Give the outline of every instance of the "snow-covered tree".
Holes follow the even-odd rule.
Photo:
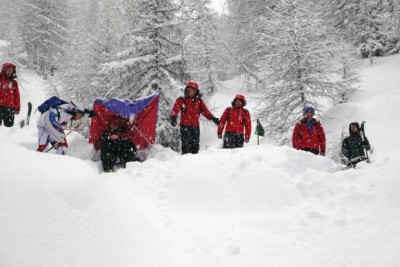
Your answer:
[[[274,7],[276,0],[256,0],[252,1],[238,0],[227,0],[226,5],[228,10],[228,14],[222,16],[219,28],[220,41],[227,56],[221,58],[224,65],[219,65],[219,69],[227,69],[229,72],[228,77],[231,78],[242,74],[246,81],[243,90],[249,90],[256,89],[261,80],[257,73],[257,63],[262,55],[266,52],[267,48],[265,47],[261,50],[258,49],[256,32],[262,31],[265,26],[261,20],[265,18],[268,14],[267,10]]]
[[[350,32],[355,38],[354,42],[356,47],[360,53],[363,58],[370,58],[372,64],[372,56],[382,56],[385,50],[386,36],[384,36],[381,30],[383,23],[383,15],[384,11],[383,6],[381,0],[365,0],[360,2],[358,9],[358,11],[355,15],[353,23],[350,26]]]
[[[24,46],[22,40],[20,30],[21,19],[22,15],[21,0],[10,1],[6,0],[0,0],[0,40],[4,40],[10,43],[5,54],[3,54],[3,60],[9,60],[18,62],[26,65],[25,58],[24,50]]]
[[[339,34],[335,43],[337,47],[336,52],[337,61],[340,78],[342,82],[341,86],[337,88],[335,102],[339,104],[347,102],[350,95],[357,91],[359,82],[357,71],[356,72],[359,61],[357,51],[353,47],[344,37]]]
[[[395,36],[398,25],[395,21],[399,18],[396,15],[396,7],[400,4],[396,0],[356,0],[352,1],[338,0],[325,0],[321,2],[325,7],[326,20],[333,26],[341,32],[340,34],[353,43],[363,58],[369,57],[372,63],[372,56],[381,56],[388,53],[393,53],[393,47],[397,46],[398,40]]]
[[[215,28],[215,20],[216,14],[210,8],[210,0],[196,0],[194,1],[182,1],[181,7],[182,13],[181,22],[182,33],[185,38],[183,38],[183,57],[185,61],[184,72],[189,76],[188,78],[197,82],[201,85],[202,92],[209,93],[213,93],[216,87],[217,79],[217,72],[216,68],[218,57],[218,52],[216,48],[218,40],[216,36],[217,32]]]
[[[386,0],[387,11],[385,15],[385,20],[386,22],[383,27],[384,35],[388,37],[388,41],[386,45],[386,54],[395,54],[400,52],[400,2],[396,0]]]
[[[18,7],[20,3],[20,0],[12,1],[4,0],[0,0],[0,7],[1,5],[0,14],[0,39],[3,40],[11,41],[13,34],[15,30],[16,23],[20,17],[18,13]]]
[[[68,33],[68,20],[71,16],[71,12],[69,2],[65,0],[54,0],[50,1],[46,0],[23,0],[24,13],[23,20],[21,24],[21,31],[31,64],[36,67],[40,74],[45,75],[54,73],[60,66],[60,60],[65,52],[64,47]]]
[[[75,15],[66,47],[66,51],[63,63],[63,71],[60,75],[62,79],[65,96],[77,99],[89,106],[95,98],[105,97],[109,88],[109,84],[107,80],[101,72],[103,64],[110,62],[118,47],[119,43],[118,37],[119,27],[123,25],[122,21],[119,19],[122,14],[115,6],[112,0],[91,0],[86,2],[86,6],[81,3],[77,3],[75,7]]]
[[[271,4],[264,0],[256,0],[252,1],[242,0],[228,0],[226,3],[230,14],[229,19],[229,23],[231,35],[227,39],[234,54],[239,57],[244,64],[250,68],[255,69],[254,59],[256,56],[256,52],[257,36],[254,34],[260,26],[259,21],[260,17],[265,13],[266,7]],[[238,69],[239,73],[243,73],[242,66],[238,65]]]
[[[262,20],[264,30],[257,33],[259,37],[258,50],[268,51],[259,61],[258,66],[265,80],[264,89],[260,98],[260,105],[259,114],[260,118],[268,123],[267,132],[273,138],[280,139],[295,122],[301,117],[303,107],[309,104],[319,109],[321,98],[334,98],[338,91],[344,91],[339,73],[332,65],[331,60],[334,53],[334,47],[328,35],[329,30],[323,22],[320,8],[309,0],[281,0],[272,8],[268,9],[269,14]]]
[[[161,96],[158,124],[158,143],[178,149],[179,145],[179,141],[176,137],[178,134],[176,129],[171,127],[169,123],[169,113],[178,89],[183,87],[181,82],[184,75],[182,68],[181,45],[178,25],[179,21],[176,18],[177,8],[171,0],[146,0],[131,1],[126,1],[125,9],[130,23],[127,29],[121,40],[121,49],[117,54],[113,62],[106,64],[103,70],[104,75],[110,80],[110,85],[109,96],[116,96],[122,98],[136,98],[156,93]]]

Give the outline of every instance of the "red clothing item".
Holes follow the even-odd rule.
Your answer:
[[[179,97],[175,102],[172,110],[170,114],[170,118],[174,118],[178,116],[179,112],[181,112],[180,126],[192,126],[199,127],[199,118],[201,113],[204,116],[209,120],[210,120],[215,116],[209,111],[204,102],[201,98],[188,98]]]
[[[293,149],[294,148],[298,150],[301,149],[313,149],[321,152],[325,152],[326,148],[326,143],[325,134],[322,126],[320,122],[313,118],[311,121],[311,132],[307,125],[307,121],[304,117],[300,122],[296,123],[293,133],[292,140]]]
[[[244,134],[246,139],[250,139],[251,129],[251,119],[249,111],[247,109],[241,108],[228,107],[225,110],[220,119],[220,123],[218,127],[218,135],[222,135],[226,123],[225,132],[231,132],[235,133]]]
[[[20,98],[19,89],[17,81],[13,78],[15,74],[15,65],[14,65],[10,63],[5,63],[2,70],[0,74],[0,106],[7,107],[19,112],[20,110]],[[4,70],[5,67],[14,68],[14,72],[11,78],[6,77]]]

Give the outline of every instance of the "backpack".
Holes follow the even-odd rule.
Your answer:
[[[42,113],[50,109],[50,108],[54,108],[59,106],[63,104],[67,104],[69,102],[63,101],[65,100],[60,99],[56,96],[54,96],[45,101],[40,105],[37,107],[38,111]]]

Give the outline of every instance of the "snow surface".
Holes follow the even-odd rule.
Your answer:
[[[341,171],[341,166],[327,158],[272,145],[265,140],[257,147],[255,134],[244,149],[222,150],[213,124],[202,122],[202,149],[198,155],[182,155],[156,145],[150,159],[142,163],[129,163],[126,169],[111,173],[101,173],[100,163],[89,160],[91,147],[80,134],[74,133],[68,136],[70,156],[36,153],[36,121],[39,115],[34,113],[30,126],[20,129],[17,122],[25,118],[27,100],[32,101],[34,108],[45,98],[44,89],[48,84],[32,72],[19,73],[23,108],[13,128],[0,128],[0,266],[161,266],[165,267],[196,266],[238,266],[355,267],[400,266],[400,196],[398,192],[400,187],[400,143],[398,123],[400,95],[400,56],[375,59],[375,65],[369,66],[366,61],[361,70],[362,90],[352,97],[349,103],[333,107],[322,114],[321,119],[326,130],[328,142],[332,145],[351,121],[366,120],[367,135],[374,148],[372,164],[360,163],[356,169]],[[240,83],[234,80],[226,83],[226,88],[210,100],[218,116],[231,101],[235,94],[240,92]],[[243,92],[249,100],[248,108],[251,113],[254,106],[251,100],[254,95]]]

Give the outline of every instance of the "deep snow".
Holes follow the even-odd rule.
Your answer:
[[[214,125],[202,122],[202,149],[199,154],[182,156],[168,149],[156,146],[151,158],[144,162],[129,163],[127,169],[110,174],[100,172],[100,164],[89,159],[91,148],[80,134],[74,133],[69,136],[69,156],[36,153],[36,122],[38,115],[34,113],[30,127],[0,128],[0,266],[192,266],[258,266],[295,266],[299,267],[344,266],[358,267],[399,266],[400,228],[400,179],[400,145],[398,120],[400,96],[400,56],[375,59],[375,65],[369,66],[367,60],[360,70],[362,80],[361,91],[354,95],[347,104],[335,106],[322,114],[321,119],[326,131],[330,150],[350,121],[366,120],[367,135],[374,148],[371,164],[362,163],[354,170],[340,171],[341,166],[330,159],[269,144],[265,139],[257,147],[255,135],[245,149],[221,150]],[[45,97],[43,88],[47,86],[46,81],[29,71],[22,71],[19,78],[24,108],[16,119],[17,123],[25,117],[27,98],[36,107]],[[210,100],[219,116],[239,90],[240,83],[235,80],[224,83],[227,87]],[[252,112],[254,105],[251,100],[255,95],[245,93],[249,100],[248,109]]]

